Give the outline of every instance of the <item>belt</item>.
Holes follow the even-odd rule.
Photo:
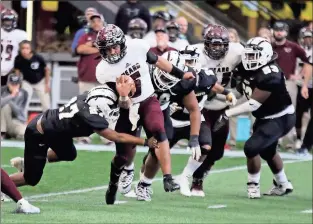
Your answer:
[[[36,124],[37,130],[40,134],[44,134],[44,133],[41,123],[43,115],[41,115],[39,119],[37,121],[37,126]]]

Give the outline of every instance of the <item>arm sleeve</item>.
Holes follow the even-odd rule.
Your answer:
[[[302,62],[307,63],[309,63],[309,61],[307,57],[305,52],[299,45],[295,44],[296,56],[302,60]]]
[[[72,53],[75,54],[76,54],[76,49],[78,45],[78,42],[80,38],[84,33],[84,31],[85,30],[82,29],[78,30],[75,34],[71,47]]]
[[[47,65],[44,59],[41,55],[37,55],[40,63],[41,64],[44,69]]]
[[[267,75],[259,74],[256,78],[256,88],[257,88],[264,91],[272,92],[278,89],[280,89],[279,87],[281,84],[281,78],[278,73],[272,73]]]
[[[217,82],[217,78],[212,70],[203,70],[203,69],[198,73],[197,78],[197,86],[196,88],[200,91],[204,91],[208,93],[209,93],[211,89],[215,84]]]
[[[1,108],[5,106],[6,104],[10,102],[10,100],[14,97],[10,95],[7,96],[1,98]]]

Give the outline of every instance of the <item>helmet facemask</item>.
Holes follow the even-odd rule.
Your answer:
[[[229,47],[229,43],[228,41],[224,41],[221,39],[211,39],[213,40],[205,41],[204,45],[205,45],[204,51],[211,59],[215,60],[219,60],[223,58],[224,58],[228,51]]]
[[[176,85],[180,80],[174,76],[158,68],[155,68],[153,72],[153,76],[154,82],[158,89],[162,91],[165,91],[170,89]]]
[[[242,63],[245,69],[248,70],[255,70],[265,65],[266,65],[267,61],[265,57],[262,54],[262,49],[255,46],[247,48],[246,47],[243,51],[242,56]]]

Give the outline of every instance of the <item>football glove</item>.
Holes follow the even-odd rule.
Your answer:
[[[189,140],[187,149],[188,153],[190,150],[192,153],[192,158],[197,161],[200,159],[201,155],[201,149],[200,147],[198,137],[200,136],[195,135],[191,135]]]
[[[237,102],[237,99],[235,95],[231,92],[226,96],[226,101],[227,105],[231,106],[235,106]]]
[[[213,126],[213,131],[216,132],[220,130],[223,126],[227,125],[229,119],[227,115],[226,117],[226,114],[222,114],[219,118],[215,123],[214,128]]]

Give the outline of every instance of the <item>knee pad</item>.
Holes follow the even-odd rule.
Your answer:
[[[269,150],[265,150],[262,152],[260,152],[260,157],[266,161],[273,160],[271,159],[275,156],[276,152],[276,148],[275,150],[267,149]]]
[[[38,172],[30,173],[24,172],[24,176],[23,174],[25,180],[28,185],[32,186],[36,186],[39,182],[40,181],[43,174],[43,171],[36,171]]]

